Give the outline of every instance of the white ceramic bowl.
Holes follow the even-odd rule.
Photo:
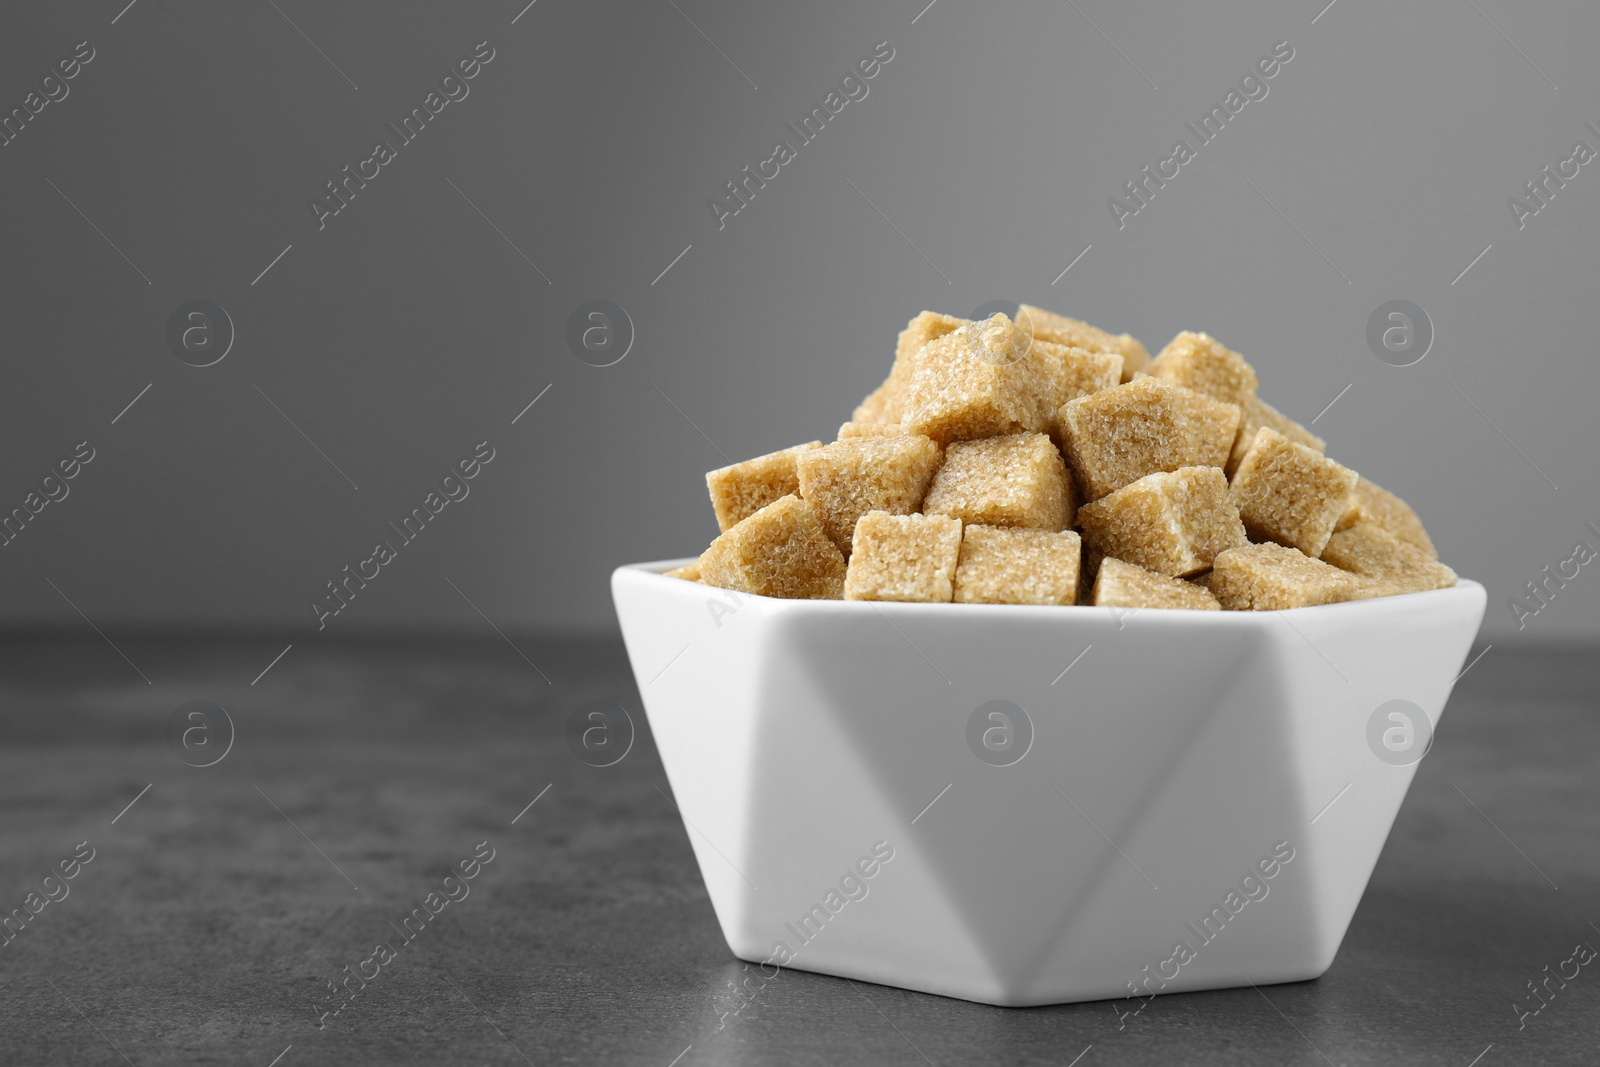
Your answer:
[[[660,575],[681,560],[621,567],[613,574],[613,597],[645,710],[725,938],[739,958],[820,972],[1001,1005],[1030,1005],[1310,979],[1329,968],[1485,611],[1485,590],[1469,580],[1447,590],[1270,613],[784,600],[742,595]]]

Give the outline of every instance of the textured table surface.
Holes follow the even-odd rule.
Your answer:
[[[1576,942],[1600,945],[1600,663],[1592,650],[1491,650],[1461,680],[1333,967],[1320,981],[1160,998],[1122,1028],[1108,1004],[1002,1009],[787,971],[734,1018],[729,987],[743,966],[727,953],[666,784],[619,644],[444,641],[303,642],[250,684],[288,639],[86,640],[15,637],[0,642],[0,878],[4,909],[24,908],[48,871],[86,841],[94,857],[0,950],[0,1058],[9,1063],[1495,1064],[1600,1062],[1600,968],[1586,967],[1519,1030],[1513,1003],[1527,1004],[1528,984],[1570,957]],[[596,769],[573,757],[561,732],[567,714],[587,699],[614,700],[635,713],[640,735],[620,763]],[[165,741],[169,715],[188,700],[226,706],[237,730],[233,748],[214,767],[179,762]],[[450,867],[487,840],[495,855],[466,886],[466,897],[450,903],[404,946],[394,927],[432,892],[461,893]],[[335,1017],[327,984],[356,970],[380,940],[398,945],[396,957]]]

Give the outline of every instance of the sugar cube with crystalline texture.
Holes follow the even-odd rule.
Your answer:
[[[1069,400],[1116,386],[1121,382],[1122,355],[1114,352],[1098,352],[1078,347],[1057,344],[1035,338],[1033,342],[1034,349],[1055,363],[1057,378],[1047,398],[1043,397],[1046,419],[1052,417],[1061,404]]]
[[[1188,581],[1170,577],[1112,557],[1107,557],[1102,561],[1091,595],[1093,605],[1101,607],[1220,610],[1222,606],[1209,591]]]
[[[1242,407],[1256,395],[1258,383],[1256,372],[1242,357],[1206,334],[1185,331],[1178,334],[1145,370],[1152,376],[1166,379],[1220,401]]]
[[[1042,429],[1048,425],[1050,400],[1060,384],[1060,366],[1034,347],[1031,336],[1019,330],[1001,313],[983,321],[967,324],[928,343],[916,354],[901,421],[909,430],[928,436],[941,443]]]
[[[720,532],[725,532],[743,519],[782,497],[798,492],[796,459],[799,454],[821,446],[821,441],[814,441],[710,471],[705,477]]]
[[[970,524],[964,527],[958,566],[954,575],[954,602],[1065,605],[1075,604],[1079,579],[1080,539],[1077,533]]]
[[[1268,426],[1294,441],[1320,452],[1325,451],[1325,441],[1258,398],[1253,398],[1241,407],[1241,421],[1227,465],[1226,471],[1231,478],[1262,425]]]
[[[844,599],[851,600],[950,602],[962,539],[962,524],[955,518],[927,515],[892,515],[885,512],[870,512],[861,517],[854,532],[854,548],[844,580]]]
[[[1086,542],[1101,553],[1175,578],[1204,571],[1218,554],[1249,542],[1220,467],[1184,467],[1176,471],[1152,473],[1078,509],[1078,522]]]
[[[839,599],[842,595],[846,567],[844,558],[827,534],[813,508],[797,495],[788,495],[756,512],[716,538],[699,560],[703,584],[764,596],[806,599]]]
[[[1325,604],[1360,598],[1362,592],[1360,580],[1334,566],[1307,556],[1296,549],[1264,542],[1233,549],[1217,555],[1206,586],[1226,610],[1280,610]]]
[[[1025,433],[953,443],[947,448],[944,462],[930,484],[922,510],[929,514],[950,515],[968,523],[1058,531],[1072,525],[1076,503],[1071,478],[1056,447],[1045,433]]]
[[[689,564],[662,572],[665,576],[677,578],[692,582],[698,582],[700,578],[700,565],[698,560]]]
[[[1431,558],[1414,545],[1401,540],[1374,522],[1360,522],[1332,535],[1321,555],[1323,561],[1350,572],[1375,581],[1382,590],[1394,593],[1414,592],[1453,586],[1458,579],[1453,570]]]
[[[1223,466],[1230,452],[1240,419],[1239,409],[1159,378],[1143,378],[1067,402],[1056,413],[1055,430],[1083,497],[1092,501],[1151,473],[1176,470],[1185,466]]]
[[[1398,497],[1361,476],[1357,482],[1345,511],[1336,525],[1335,530],[1344,530],[1362,522],[1374,523],[1399,539],[1416,547],[1431,559],[1438,559],[1438,554],[1415,511]]]
[[[865,437],[900,435],[909,432],[897,423],[876,423],[851,421],[841,425],[836,440],[842,440]]]
[[[918,510],[942,457],[940,448],[927,437],[908,433],[845,439],[801,454],[798,466],[799,492],[815,510],[829,536],[846,557],[852,552],[852,537],[858,518],[872,510],[905,515]]]
[[[1120,609],[1184,602],[1206,609],[1213,593],[1226,608],[1278,608],[1426,590],[1454,584],[1415,513],[1402,500],[1323,456],[1323,440],[1258,397],[1256,373],[1241,356],[1204,333],[1180,332],[1153,362],[1140,342],[1030,305],[1019,305],[1015,323],[1002,314],[976,321],[924,310],[900,331],[892,371],[826,447],[816,441],[713,471],[706,478],[722,534],[697,562],[663,574],[777,596],[839,596],[846,585],[835,564],[860,554],[859,531],[873,547],[853,568],[852,597],[1041,604],[1100,603]],[[835,547],[806,566],[818,532]]]
[[[1240,462],[1232,480],[1232,493],[1247,529],[1258,539],[1265,539],[1296,548],[1310,557],[1320,556],[1340,516],[1344,513],[1358,478],[1357,474],[1306,446],[1295,442],[1270,427],[1262,427]]]
[[[1117,353],[1123,357],[1121,381],[1130,381],[1134,373],[1145,369],[1150,360],[1147,350],[1139,341],[1126,333],[1116,336],[1084,322],[1026,304],[1020,304],[1017,318],[1037,339],[1098,352]]]
[[[930,311],[922,311],[910,321],[898,337],[895,358],[888,378],[856,408],[851,421],[858,423],[897,423],[901,420],[904,402],[916,354],[928,342],[953,331],[970,320]]]

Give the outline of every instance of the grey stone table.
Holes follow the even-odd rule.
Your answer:
[[[733,1018],[730,984],[744,974],[723,944],[617,644],[301,641],[252,684],[290,638],[153,640],[112,633],[121,654],[93,634],[84,639],[7,637],[0,645],[0,908],[29,916],[0,951],[0,1058],[8,1063],[453,1064],[1057,1064],[1479,1064],[1600,1062],[1600,967],[1586,966],[1519,1028],[1514,1007],[1583,940],[1600,947],[1600,659],[1593,650],[1491,650],[1463,677],[1332,969],[1317,982],[1161,997],[1124,1026],[1105,1002],[1016,1011],[789,971]],[[635,748],[617,765],[595,769],[574,758],[562,736],[567,713],[590,698],[633,708],[641,730]],[[237,735],[222,761],[202,769],[179,762],[165,740],[172,710],[193,699],[225,705]],[[386,963],[372,955],[378,941],[395,949]],[[418,906],[430,921],[400,929]],[[330,1001],[330,982],[357,992]],[[74,878],[46,878],[64,860]]]

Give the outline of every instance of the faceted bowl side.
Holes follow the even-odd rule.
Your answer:
[[[1409,700],[1435,725],[1484,613],[1479,585],[1272,614],[778,600],[740,595],[658,575],[666,563],[620,568],[612,579],[618,613],[647,714],[725,937],[739,957],[997,1004],[1039,1004],[1298,979],[1319,976],[1332,961],[1416,767],[1383,760],[1368,743],[1368,721],[1387,700]],[[984,741],[1008,732],[1014,747],[997,755]]]

